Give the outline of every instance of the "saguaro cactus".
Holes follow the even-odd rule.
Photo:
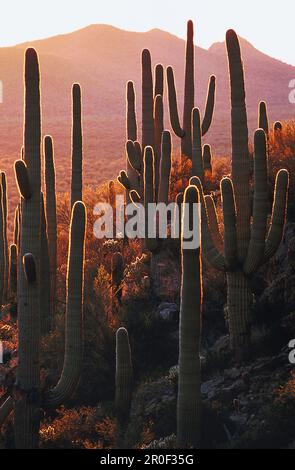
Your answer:
[[[266,135],[268,136],[269,130],[269,124],[268,119],[267,106],[265,102],[263,101],[262,100],[259,104],[258,119],[258,128],[259,128],[263,129]]]
[[[20,193],[22,197],[21,235],[20,252],[22,263],[20,263],[17,289],[18,303],[19,362],[17,370],[17,377],[13,395],[15,418],[15,442],[16,448],[38,448],[39,433],[40,411],[41,406],[58,406],[66,400],[73,392],[79,379],[82,363],[82,326],[83,280],[86,213],[85,205],[81,202],[76,202],[73,207],[71,224],[67,279],[67,296],[65,342],[65,354],[63,370],[58,384],[45,396],[40,395],[40,377],[39,356],[40,334],[40,271],[41,225],[41,160],[40,149],[41,135],[39,69],[37,55],[34,49],[28,49],[26,53],[25,68],[25,143],[24,160],[17,161],[15,165],[15,172]],[[44,219],[44,209],[42,213]]]
[[[251,334],[251,309],[253,300],[251,284],[252,276],[260,266],[271,258],[276,251],[282,238],[286,212],[288,185],[288,172],[282,169],[277,173],[270,228],[267,234],[268,200],[267,153],[265,132],[261,129],[256,131],[254,139],[254,196],[253,213],[251,213],[250,194],[250,161],[248,147],[248,134],[243,69],[238,38],[233,30],[229,30],[226,35],[231,86],[232,120],[232,173],[231,178],[224,178],[221,183],[221,187],[224,219],[224,239],[219,231],[216,216],[216,211],[212,209],[214,202],[210,196],[204,197],[200,181],[195,177],[190,182],[199,186],[202,204],[203,251],[207,259],[216,268],[227,272],[227,307],[229,315],[229,325],[231,345],[238,359],[248,356]],[[223,252],[219,247],[223,243]]]
[[[1,182],[0,185],[0,313],[2,309],[2,304],[4,299],[5,287],[5,263],[6,265],[5,256],[5,242],[4,233],[5,221],[3,201],[3,187]]]
[[[71,207],[73,207],[74,203],[82,200],[82,188],[83,166],[83,159],[82,124],[81,101],[81,89],[79,84],[74,84],[72,90],[72,169],[71,192]]]
[[[177,443],[179,448],[200,448],[201,395],[200,386],[201,382],[200,373],[200,356],[201,322],[202,289],[200,247],[189,247],[185,245],[186,239],[189,235],[185,233],[184,227],[192,227],[192,222],[197,213],[196,205],[199,201],[199,194],[198,189],[194,186],[189,186],[186,190],[184,196],[184,204],[181,243],[182,265],[181,295],[179,341],[179,372],[178,389],[177,412]]]
[[[47,224],[45,212],[43,193],[41,195],[41,242],[40,265],[40,311],[41,319],[40,317],[41,333],[44,335],[50,332],[51,327],[52,323],[51,308],[51,290],[50,267],[50,252],[47,234]]]
[[[83,353],[83,309],[84,287],[84,269],[85,247],[86,219],[86,208],[83,202],[77,201],[74,205],[72,211],[68,257],[66,288],[66,331],[65,352],[63,369],[58,383],[50,392],[47,397],[46,403],[52,407],[58,407],[68,399],[74,392],[79,381],[82,367]]]
[[[4,264],[5,262],[4,269],[4,294],[3,292],[4,299],[7,299],[8,293],[8,284],[9,262],[9,257],[8,240],[7,227],[8,207],[7,184],[7,180],[5,172],[1,172],[1,178],[3,197],[3,226],[4,248]]]
[[[41,158],[40,154],[41,132],[39,73],[39,67],[37,55],[35,49],[27,49],[25,63],[25,117],[24,140],[24,160],[17,161],[15,167],[19,189],[22,196],[22,221],[20,251],[20,259],[25,261],[20,264],[18,287],[18,318],[19,346],[18,351],[19,363],[17,371],[17,386],[20,391],[18,398],[15,402],[15,443],[17,448],[37,448],[38,442],[40,397],[39,392],[40,383],[39,366],[40,313],[39,278],[32,282],[27,275],[25,257],[29,253],[34,261],[36,273],[39,273],[40,245],[40,203],[41,175]]]
[[[56,294],[56,281],[57,259],[57,225],[56,202],[55,172],[55,168],[53,146],[53,142],[51,136],[46,136],[44,140],[45,178],[45,198],[47,233],[49,249],[50,269],[50,280],[51,284],[50,291],[51,298],[50,299],[50,304],[51,318],[54,319],[56,300],[55,302]]]
[[[194,85],[194,39],[193,22],[190,20],[187,25],[186,61],[185,66],[184,110],[183,113],[183,125],[181,128],[179,117],[177,101],[177,97],[173,70],[172,66],[167,68],[167,73],[168,93],[171,125],[175,134],[181,138],[181,150],[183,155],[192,159],[191,117],[194,106]],[[202,135],[205,135],[209,129],[211,124],[213,115],[215,98],[215,76],[211,76],[209,82],[205,113],[201,128],[202,128]]]
[[[117,252],[113,254],[111,262],[111,268],[112,290],[112,299],[117,298],[120,303],[122,292],[121,284],[123,279],[124,273],[124,263],[122,255],[120,252]]]
[[[17,264],[18,260],[17,249],[17,245],[11,243],[9,253],[10,251],[9,258],[9,294],[10,298],[15,298],[16,294],[17,286]]]
[[[117,413],[120,420],[125,420],[128,416],[131,400],[133,381],[133,372],[128,332],[125,328],[118,328],[116,335],[116,392],[115,401]]]

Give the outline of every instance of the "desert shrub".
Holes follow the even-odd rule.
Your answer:
[[[116,424],[115,420],[107,416],[103,416],[99,408],[83,407],[76,409],[68,409],[61,407],[58,411],[56,417],[45,420],[40,429],[40,448],[75,449],[81,448],[90,449],[94,449],[113,448],[116,434]]]

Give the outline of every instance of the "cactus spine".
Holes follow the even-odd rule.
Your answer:
[[[82,181],[83,163],[82,159],[83,155],[82,129],[81,102],[81,89],[79,84],[74,84],[72,90],[72,170],[71,193],[71,207],[73,207],[74,203],[82,200]]]
[[[178,389],[177,412],[177,444],[179,448],[200,448],[200,442],[201,396],[200,385],[200,352],[202,292],[201,271],[200,246],[196,248],[189,248],[185,246],[186,239],[184,230],[182,230],[181,243],[182,265],[181,296],[179,340],[179,372]],[[198,189],[194,186],[189,186],[186,190],[184,196],[184,210],[182,227],[187,227],[191,226],[196,209],[195,205],[199,202],[199,196]]]
[[[253,299],[251,284],[251,278],[260,266],[271,258],[276,251],[282,238],[286,212],[288,185],[288,171],[280,170],[277,175],[270,228],[267,234],[268,201],[267,174],[267,149],[265,132],[261,129],[256,131],[254,139],[254,195],[253,214],[250,208],[250,161],[248,149],[248,135],[243,68],[238,38],[235,32],[231,30],[226,35],[231,86],[232,120],[232,179],[224,178],[221,183],[221,188],[224,218],[223,252],[219,247],[223,237],[219,232],[216,216],[216,211],[208,206],[214,202],[204,197],[200,181],[193,182],[199,186],[202,205],[202,215],[203,251],[209,262],[216,268],[227,272],[227,297],[229,317],[229,325],[231,345],[235,352],[238,360],[243,358],[249,354],[251,327],[251,310]]]
[[[115,403],[118,416],[120,420],[125,420],[128,416],[131,400],[133,380],[133,373],[131,355],[128,332],[125,328],[118,328],[116,335],[116,390]]]
[[[51,298],[50,299],[50,313],[52,321],[55,315],[56,281],[57,259],[57,225],[56,202],[55,172],[55,168],[53,146],[53,142],[51,136],[46,136],[44,140],[45,174],[45,191],[46,198],[45,203],[46,211],[47,233],[49,249],[50,265],[50,280],[51,284],[50,291]]]
[[[179,117],[177,101],[177,97],[174,76],[174,72],[172,67],[167,67],[167,76],[168,92],[170,116],[171,125],[175,134],[181,138],[181,150],[183,155],[191,159],[192,155],[191,117],[194,106],[194,39],[193,22],[188,20],[187,29],[186,58],[185,69],[184,107],[183,116],[183,125],[181,128]],[[201,128],[202,132],[202,135],[205,135],[209,129],[211,125],[213,115],[215,98],[215,76],[211,76],[209,80],[208,92],[204,117]]]

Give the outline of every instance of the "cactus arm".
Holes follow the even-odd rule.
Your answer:
[[[127,84],[126,100],[127,102],[127,115],[126,119],[127,123],[127,139],[129,140],[136,141],[137,139],[137,123],[136,114],[135,95],[134,84],[132,81],[128,81]]]
[[[8,396],[2,405],[1,404],[0,411],[0,428],[13,410],[14,404],[13,398],[9,396],[9,398]]]
[[[207,96],[204,117],[202,123],[202,136],[204,136],[208,131],[211,125],[213,117],[215,102],[215,93],[216,81],[216,77],[212,75],[209,80]]]
[[[154,146],[154,127],[153,110],[154,106],[153,87],[153,80],[151,62],[151,57],[149,49],[144,49],[142,53],[142,146],[143,150],[146,146]]]
[[[82,199],[83,157],[83,146],[82,123],[81,98],[81,89],[79,84],[74,84],[72,90],[72,168],[71,191],[71,208],[76,201],[81,201]]]
[[[199,440],[200,436],[201,394],[200,389],[201,382],[200,372],[200,353],[201,319],[202,291],[200,247],[193,249],[186,249],[184,244],[185,240],[183,230],[181,242],[182,266],[181,297],[180,317],[179,340],[179,372],[178,389],[177,412],[177,442],[178,448],[199,448],[200,444]],[[184,201],[184,210],[182,226],[189,226],[194,209],[194,205],[199,202],[199,198],[198,189],[194,186],[190,186],[185,190]]]
[[[170,177],[172,161],[171,158],[171,135],[169,131],[164,131],[162,135],[162,142],[161,146],[162,148],[161,154],[160,169],[160,177],[158,195],[158,202],[168,204]]]
[[[115,404],[119,419],[123,421],[128,418],[129,411],[131,403],[131,399],[133,382],[133,375],[131,355],[128,333],[124,327],[117,330],[116,337],[116,387]]]
[[[30,180],[26,163],[22,160],[17,160],[15,163],[15,175],[18,188],[21,195],[24,199],[28,200],[31,198],[32,194],[32,190]]]
[[[139,154],[138,151],[137,151],[133,141],[129,140],[128,140],[126,144],[126,148],[127,156],[130,166],[139,173],[141,172],[141,159]]]
[[[193,185],[197,187],[199,191],[200,202],[201,206],[201,220],[202,242],[202,249],[205,256],[209,263],[216,269],[221,271],[225,271],[226,265],[224,257],[222,253],[218,250],[214,244],[208,221],[208,217],[203,189],[200,179],[197,177],[192,177],[190,180],[190,185]]]
[[[205,177],[207,177],[205,176],[211,177],[212,173],[212,163],[211,146],[207,144],[206,143],[203,147],[203,161]]]
[[[191,120],[191,124],[192,148],[191,157],[192,155],[192,176],[198,176],[203,184],[204,182],[204,172],[202,148],[201,135],[201,126],[200,113],[198,108],[194,108],[192,112]]]
[[[186,58],[185,61],[185,74],[184,97],[183,128],[185,134],[181,142],[182,154],[187,156],[187,157],[191,158],[192,154],[192,133],[191,125],[192,113],[194,106],[194,92],[195,94],[194,85],[194,30],[193,23],[190,19],[187,24]]]
[[[171,126],[175,134],[180,138],[184,137],[185,133],[180,124],[180,122],[177,104],[177,97],[175,84],[173,68],[169,66],[167,69],[167,80],[168,94],[169,110],[170,120]]]
[[[154,238],[150,238],[148,234],[149,230],[149,222],[151,222],[148,217],[149,213],[149,205],[155,203],[155,187],[154,164],[154,155],[152,147],[145,147],[144,160],[144,198],[145,220],[145,244],[146,248],[152,252],[157,248],[157,240]]]
[[[51,323],[52,319],[51,314],[51,289],[50,266],[50,262],[49,247],[47,233],[47,224],[45,212],[45,207],[44,202],[43,193],[41,193],[41,244],[40,267],[40,316],[41,334],[45,335],[49,333],[51,328]]]
[[[245,274],[249,275],[254,273],[260,265],[264,257],[265,247],[265,242],[267,226],[268,202],[268,179],[266,137],[264,130],[259,129],[255,132],[254,141],[254,193],[253,218],[250,241],[247,256],[243,268]]]
[[[131,185],[128,177],[125,171],[123,170],[122,170],[119,175],[117,179],[120,184],[128,191],[131,189]]]
[[[155,74],[154,72],[155,78],[154,95],[154,99],[157,95],[159,95],[163,96],[164,90],[164,69],[162,64],[157,64],[155,67]]]
[[[267,110],[267,106],[265,102],[264,101],[260,101],[262,102],[259,102],[258,117],[258,127],[259,129],[263,129],[266,135],[267,137],[269,133],[269,126]]]
[[[16,244],[12,244],[10,245],[9,254],[9,294],[11,298],[14,298],[16,294],[17,288],[17,256],[18,252]]]
[[[283,169],[278,172],[276,179],[275,189],[274,200],[272,211],[271,222],[269,231],[266,242],[265,248],[264,261],[268,261],[274,254],[277,250],[281,242],[283,235],[286,216],[288,194],[289,180],[289,174],[287,170]]]
[[[4,302],[5,279],[5,250],[4,229],[5,224],[4,222],[4,218],[3,195],[3,190],[2,181],[0,184],[0,314],[2,310],[2,306]]]
[[[142,200],[142,199],[139,194],[136,190],[132,190],[129,192],[129,196],[132,203],[136,206],[143,201]]]
[[[78,201],[73,205],[70,232],[70,237],[67,276],[67,296],[65,339],[65,352],[63,369],[59,380],[57,384],[48,394],[46,401],[49,406],[54,407],[58,407],[73,395],[79,380],[82,368],[83,356],[83,303],[84,281],[85,234],[86,224],[86,207],[82,202]]]
[[[231,125],[232,147],[232,179],[235,193],[237,214],[237,235],[239,260],[242,264],[246,258],[250,237],[250,220],[251,216],[250,201],[250,164],[248,146],[248,133],[247,118],[245,98],[245,90],[243,66],[238,38],[236,34],[233,30],[228,30],[226,36],[226,41],[228,57],[230,79],[231,97]]]
[[[8,292],[9,270],[9,256],[7,226],[8,208],[7,185],[7,180],[5,172],[1,172],[1,179],[3,195],[3,226],[4,248],[4,261],[5,265],[4,270],[5,274],[4,275],[4,300],[7,300]]]
[[[205,197],[205,201],[207,213],[209,228],[214,244],[218,250],[218,251],[222,252],[223,250],[223,240],[219,227],[217,213],[215,204],[214,200],[212,196],[206,195]]]
[[[160,95],[156,95],[154,102],[154,128],[155,132],[154,139],[154,146],[155,168],[155,181],[156,197],[156,201],[158,198],[158,193],[160,174],[161,147],[162,143],[162,135],[164,128],[164,120],[163,101],[163,97]]]
[[[182,214],[183,200],[184,194],[181,192],[176,195],[175,202],[174,221],[173,234],[174,238],[180,239],[181,237],[181,230]]]
[[[15,209],[14,216],[14,224],[13,239],[13,243],[18,246],[19,237],[20,223],[19,216],[20,218],[20,209],[19,204],[18,204]]]
[[[236,221],[236,212],[234,192],[232,181],[228,178],[223,178],[221,182],[221,187],[222,201],[224,220],[224,254],[226,262],[227,267],[230,271],[236,267],[238,260],[237,244]]]
[[[55,167],[53,146],[53,142],[51,136],[46,136],[44,140],[45,178],[46,202],[46,211],[47,231],[50,260],[50,270],[51,292],[51,301],[50,299],[51,307],[51,318],[54,318],[56,301],[56,282],[57,260],[57,224],[56,201],[55,171]]]

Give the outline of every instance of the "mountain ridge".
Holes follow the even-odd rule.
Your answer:
[[[84,168],[85,182],[91,184],[99,183],[106,179],[115,178],[118,170],[124,167],[125,129],[125,89],[127,80],[134,80],[137,96],[138,127],[140,128],[141,88],[140,54],[143,48],[151,49],[153,65],[160,62],[166,67],[170,65],[174,66],[180,113],[182,111],[185,45],[184,40],[157,28],[144,32],[131,32],[107,25],[94,24],[73,32],[11,46],[0,49],[0,75],[3,85],[4,100],[0,107],[1,167],[8,172],[10,186],[15,188],[12,168],[14,160],[18,158],[22,144],[23,96],[23,54],[26,47],[35,47],[39,55],[41,74],[43,120],[43,134],[51,134],[55,141],[58,189],[64,191],[69,190],[71,122],[71,87],[74,82],[80,82],[82,87],[84,143],[85,163]],[[261,52],[245,39],[241,38],[241,51],[244,58],[250,138],[257,125],[257,110],[259,100],[267,100],[271,121],[293,118],[295,107],[288,102],[288,82],[295,77],[295,67],[272,58]],[[230,154],[230,111],[227,57],[224,42],[219,42],[206,49],[195,45],[196,95],[196,104],[203,114],[209,76],[215,73],[217,86],[215,113],[211,129],[203,142],[211,144],[215,155]],[[165,127],[170,129],[167,107],[167,98],[165,95]],[[179,140],[174,138],[174,151],[178,152]],[[195,42],[199,39],[196,33]]]

